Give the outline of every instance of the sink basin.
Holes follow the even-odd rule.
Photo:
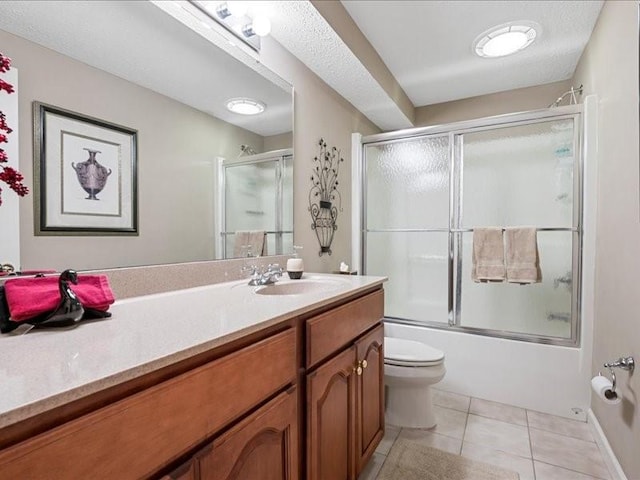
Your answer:
[[[338,289],[341,285],[341,282],[331,281],[308,280],[310,281],[301,280],[282,283],[278,283],[271,285],[263,286],[256,289],[254,293],[261,295],[297,295],[319,293],[331,291]]]

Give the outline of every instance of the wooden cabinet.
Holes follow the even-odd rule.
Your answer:
[[[317,363],[320,358],[326,359],[307,375],[307,480],[355,480],[374,452],[384,433],[383,377],[384,373],[382,310],[382,292],[378,291],[347,305],[340,311],[336,309],[307,321],[307,350],[309,354],[307,364]],[[313,345],[318,332],[330,331],[328,325],[337,325],[348,324],[330,334],[330,341],[324,334],[319,339],[320,347]],[[358,330],[354,333],[350,315],[357,315]],[[347,340],[347,349],[341,348]]]
[[[354,456],[355,403],[356,399],[355,347],[352,347],[328,361],[307,376],[307,480],[349,480],[355,478],[356,468]]]
[[[148,477],[185,454],[232,422],[258,406],[273,395],[296,381],[297,345],[295,331],[290,328],[197,368],[85,415],[0,452],[0,480],[26,478],[33,480],[39,479],[112,478],[123,479]]]
[[[301,475],[310,480],[355,480],[381,440],[384,429],[383,404],[383,290],[378,288],[353,299],[341,299],[341,304],[333,309],[323,306],[320,314],[290,318],[264,332],[255,332],[233,345],[211,350],[185,367],[179,366],[161,376],[145,377],[132,389],[90,399],[77,408],[75,415],[66,415],[65,405],[41,418],[46,426],[32,435],[19,437],[0,450],[0,479],[147,478],[167,480],[300,480]],[[0,440],[7,430],[0,429]]]
[[[297,480],[299,466],[297,416],[297,389],[293,387],[288,391],[282,394],[215,440],[195,457],[198,467],[198,478],[202,480]]]
[[[161,480],[197,480],[198,477],[197,462],[193,459],[188,462],[162,478]]]
[[[384,362],[383,343],[384,339],[383,326],[379,326],[356,342],[357,363],[362,369],[362,374],[358,377],[356,393],[357,400],[356,419],[356,445],[358,472],[362,470],[373,454],[384,434]]]

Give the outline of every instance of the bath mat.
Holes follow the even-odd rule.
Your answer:
[[[475,461],[414,442],[398,438],[393,446],[376,480],[519,480],[519,475],[515,472],[498,467]]]

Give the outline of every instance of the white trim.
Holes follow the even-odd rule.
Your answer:
[[[224,243],[222,237],[222,233],[224,230],[225,220],[224,216],[225,214],[224,191],[223,187],[224,185],[223,178],[224,174],[223,169],[224,157],[215,157],[213,164],[213,180],[216,205],[214,219],[214,233],[215,259],[225,259]]]
[[[362,264],[361,260],[362,244],[361,229],[362,219],[362,135],[359,133],[352,133],[351,172],[351,200],[352,218],[351,222],[352,232],[352,241],[351,270],[357,271],[362,275]]]
[[[594,438],[600,450],[608,470],[611,475],[613,480],[628,480],[603,431],[592,409],[589,409],[587,415],[587,420],[592,432]]]
[[[10,263],[17,271],[21,270],[20,247],[20,204],[20,197],[3,182],[0,186],[2,190],[2,199],[3,203],[0,207],[0,225],[2,225],[2,239],[0,251],[0,264]],[[8,136],[8,142],[1,145],[8,155],[8,163],[4,165],[20,170],[19,157],[19,98],[18,69],[12,66],[10,70],[3,74],[5,80],[13,86],[15,91],[11,96],[0,91],[0,109],[6,116],[7,122],[13,130]],[[29,203],[33,202],[34,189],[31,188],[28,197],[21,200]]]

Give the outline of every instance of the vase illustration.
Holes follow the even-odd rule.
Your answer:
[[[92,200],[99,200],[96,196],[99,192],[103,190],[112,171],[99,163],[96,159],[96,154],[102,152],[85,148],[89,153],[89,157],[86,161],[76,164],[72,163],[72,167],[76,172],[80,186],[90,195],[85,199]]]

